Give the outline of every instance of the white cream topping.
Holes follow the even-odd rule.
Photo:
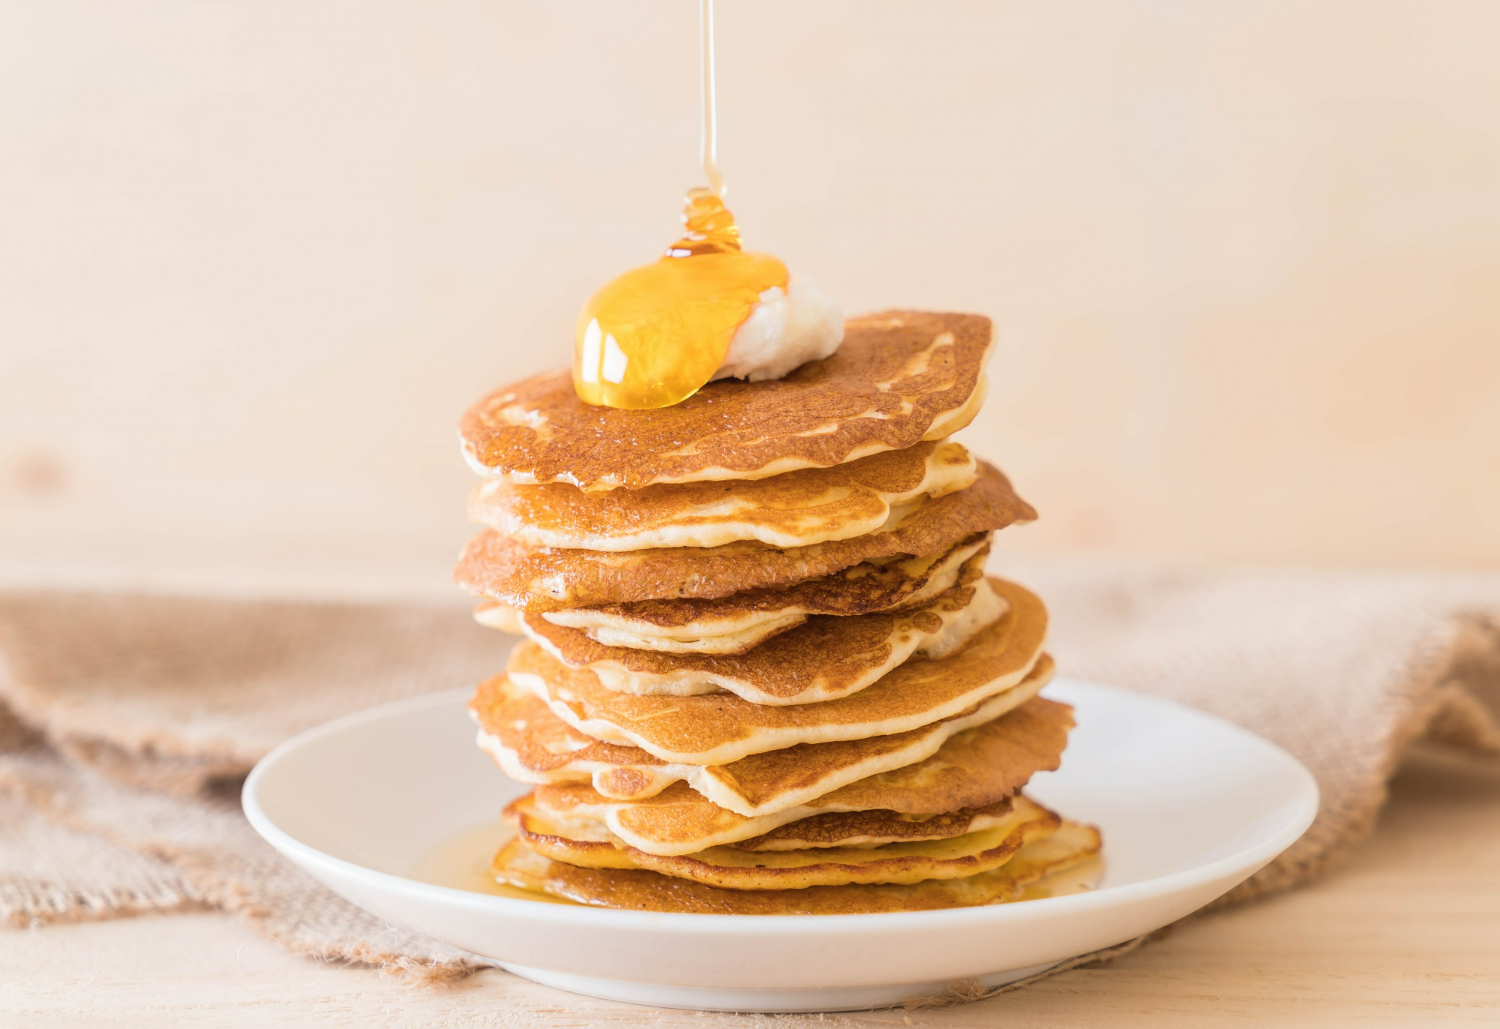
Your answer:
[[[724,361],[712,379],[741,378],[752,382],[781,378],[804,363],[825,358],[832,354],[842,342],[844,332],[843,317],[838,307],[809,280],[797,277],[790,280],[786,292],[775,286],[761,293],[758,301],[734,335]]]

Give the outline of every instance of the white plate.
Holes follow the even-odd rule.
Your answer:
[[[1077,721],[1060,772],[1037,775],[1027,792],[1068,817],[1100,825],[1105,839],[1106,876],[1095,891],[1014,904],[927,912],[829,916],[736,916],[647,913],[555,904],[479,892],[478,870],[495,844],[498,809],[527,788],[506,778],[474,744],[475,730],[464,709],[467,688],[388,704],[327,723],[282,744],[258,764],[244,786],[244,808],[254,828],[287,857],[350,901],[390,921],[494,960],[516,974],[573,992],[657,1006],[744,1011],[844,1010],[892,1004],[971,976],[990,986],[1022,977],[1072,956],[1119,943],[1173,921],[1221,895],[1279,854],[1305,831],[1318,809],[1318,792],[1311,774],[1289,754],[1244,729],[1182,705],[1112,688],[1059,678],[1045,693],[1076,705]]]

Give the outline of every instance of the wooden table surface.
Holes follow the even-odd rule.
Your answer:
[[[993,1026],[1023,1027],[1346,1026],[1500,1025],[1500,772],[1430,758],[1410,762],[1394,783],[1393,797],[1373,837],[1341,868],[1301,891],[1182,923],[1169,937],[1104,967],[1076,970],[993,1000],[950,1008],[802,1016],[738,1016],[641,1008],[574,997],[491,970],[442,989],[415,988],[388,981],[366,969],[323,966],[291,955],[226,914],[204,913],[0,931],[0,1026],[65,1025],[71,1027],[370,1025],[441,1029],[606,1026],[722,1027]]]

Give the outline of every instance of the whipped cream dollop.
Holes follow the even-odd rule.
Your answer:
[[[733,336],[724,360],[711,379],[738,378],[754,382],[781,378],[805,363],[826,358],[835,352],[844,338],[844,321],[838,306],[806,278],[798,276],[789,279],[787,288],[773,287],[760,293],[759,299]]]

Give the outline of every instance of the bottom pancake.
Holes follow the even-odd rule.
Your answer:
[[[584,868],[548,859],[529,850],[519,839],[510,841],[497,853],[492,870],[497,882],[590,906],[677,913],[765,915],[878,913],[966,907],[1019,900],[1028,887],[1048,875],[1086,862],[1100,851],[1101,837],[1095,828],[1066,821],[1048,837],[1025,845],[999,868],[962,878],[924,881],[912,884],[858,884],[838,886],[814,886],[803,889],[745,890],[724,889],[647,870]]]
[[[1018,794],[1007,811],[986,827],[950,838],[891,843],[875,847],[830,847],[756,852],[723,845],[676,857],[654,855],[609,838],[602,826],[576,835],[530,811],[522,802],[508,810],[517,821],[525,846],[551,860],[592,868],[643,869],[728,889],[802,889],[814,886],[860,884],[913,884],[924,880],[961,878],[999,868],[1024,845],[1052,835],[1062,822],[1056,814]]]

